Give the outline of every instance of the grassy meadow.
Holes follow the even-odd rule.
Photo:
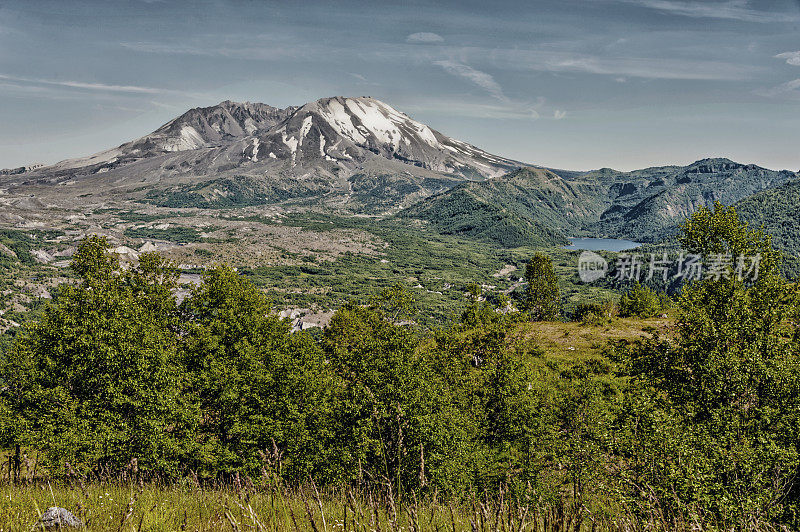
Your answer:
[[[203,487],[190,481],[183,484],[164,485],[156,483],[95,482],[85,486],[42,482],[0,488],[0,532],[32,531],[38,517],[48,506],[59,505],[70,510],[85,523],[84,531],[211,531],[232,530],[283,531],[288,530],[322,532],[355,531],[524,531],[666,530],[696,530],[697,516],[679,520],[666,520],[655,504],[644,521],[626,509],[593,514],[587,508],[563,503],[556,504],[530,500],[506,499],[503,494],[483,497],[474,495],[458,500],[443,499],[434,494],[420,500],[396,501],[389,492],[381,495],[345,489],[321,491],[311,484],[297,488],[255,488],[249,479],[243,482]]]

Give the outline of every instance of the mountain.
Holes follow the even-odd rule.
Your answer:
[[[488,153],[467,143],[443,135],[382,102],[369,97],[349,98],[326,98],[298,107],[279,109],[263,104],[223,102],[216,106],[192,109],[146,136],[94,155],[15,174],[7,184],[11,190],[33,186],[60,185],[60,197],[86,195],[105,197],[116,195],[170,207],[223,207],[284,202],[334,207],[357,212],[375,213],[390,212],[466,180],[495,178],[523,164]]]
[[[203,108],[194,108],[165,124],[150,134],[119,146],[87,157],[62,161],[51,166],[37,168],[43,173],[63,170],[77,172],[83,171],[90,172],[105,171],[141,160],[169,153],[224,146],[228,145],[243,137],[266,131],[287,118],[297,108],[278,109],[262,103],[241,103],[226,101],[214,106]]]
[[[678,223],[701,206],[711,205],[715,201],[731,204],[764,190],[774,188],[800,176],[792,171],[775,171],[752,165],[741,164],[722,158],[701,160],[684,167],[676,166],[655,167],[629,172],[618,172],[607,169],[585,173],[568,181],[574,185],[581,184],[595,191],[586,200],[604,208],[598,220],[580,227],[584,232],[591,234],[625,238],[643,242],[657,242],[674,234]]]
[[[464,182],[447,191],[431,197],[403,211],[400,216],[426,220],[443,233],[464,235],[495,243],[504,247],[513,247],[521,245],[554,245],[567,243],[565,236],[574,233],[575,229],[583,224],[597,219],[601,211],[585,199],[595,194],[591,187],[580,183],[573,184],[551,171],[542,168],[524,167],[497,178],[480,182]]]
[[[684,167],[678,166],[656,167],[627,172],[604,169],[581,173],[528,167],[519,169],[500,177],[479,182],[464,182],[446,191],[428,198],[402,211],[401,216],[425,220],[443,233],[469,235],[507,247],[517,241],[559,243],[567,236],[601,236],[625,238],[641,242],[659,242],[677,232],[677,224],[701,206],[711,204],[715,201],[731,204],[764,190],[770,190],[800,176],[791,171],[774,171],[751,165],[744,165],[725,159],[705,159]],[[532,223],[539,229],[532,230],[536,238],[530,236]]]
[[[192,109],[143,137],[88,157],[66,160],[50,166],[30,166],[0,172],[0,221],[23,223],[27,212],[49,208],[92,210],[134,205],[173,208],[225,209],[266,206],[281,210],[315,210],[354,215],[399,215],[404,219],[421,219],[438,230],[505,246],[562,243],[566,236],[602,236],[626,238],[642,242],[658,242],[673,235],[679,222],[699,207],[719,201],[729,205],[800,178],[795,172],[770,170],[725,159],[704,159],[687,166],[666,166],[623,172],[606,168],[587,172],[543,169],[498,156],[439,132],[372,97],[333,97],[282,109],[259,103],[223,102],[215,106]]]
[[[787,271],[793,277],[800,275],[800,179],[795,179],[779,187],[763,191],[740,201],[735,204],[736,211],[742,219],[748,222],[752,228],[763,228],[765,232],[772,236],[774,246],[782,250]]]

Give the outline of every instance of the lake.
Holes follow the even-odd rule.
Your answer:
[[[589,250],[594,251],[601,250],[618,252],[634,248],[640,246],[641,244],[633,241],[622,239],[594,238],[583,238],[569,237],[570,245],[563,247],[569,250]]]

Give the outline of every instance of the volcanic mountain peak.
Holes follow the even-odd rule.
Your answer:
[[[369,97],[351,98],[334,97],[319,100],[306,105],[300,111],[314,112],[324,120],[340,135],[358,144],[368,143],[371,137],[395,151],[399,150],[401,144],[410,145],[412,141],[423,142],[433,147],[440,147],[438,140],[431,129],[381,101]]]
[[[321,98],[299,107],[276,108],[262,103],[224,101],[214,106],[191,109],[146,136],[88,157],[63,161],[39,170],[41,174],[59,175],[63,178],[113,170],[118,173],[130,164],[145,160],[150,161],[181,155],[175,162],[162,161],[160,168],[179,166],[197,177],[242,168],[264,167],[267,174],[273,171],[318,175],[344,172],[343,176],[361,172],[366,163],[372,170],[383,165],[386,173],[397,173],[399,167],[416,174],[422,169],[451,178],[481,180],[498,176],[523,165],[516,161],[493,155],[467,143],[446,136],[379,100],[369,97],[338,97]]]
[[[265,104],[258,103],[225,101],[210,107],[192,109],[161,127],[152,133],[127,145],[131,148],[150,147],[164,151],[181,151],[219,145],[228,142],[233,142],[243,137],[266,131],[287,118],[297,108],[278,109]]]
[[[347,98],[343,97],[322,98],[298,108],[283,122],[265,134],[260,135],[255,148],[248,149],[249,140],[243,142],[242,151],[261,159],[268,157],[279,159],[291,159],[292,166],[303,160],[322,160],[338,162],[348,166],[376,155],[388,159],[462,178],[481,179],[495,177],[522,165],[522,163],[490,154],[471,145],[448,137],[417,121],[385,103],[370,97]]]

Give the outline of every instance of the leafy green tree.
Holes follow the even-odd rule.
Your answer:
[[[761,258],[757,278],[738,276],[738,261],[733,259],[717,277],[708,275],[686,287],[680,297],[676,340],[652,339],[633,349],[630,365],[635,385],[630,412],[636,412],[636,429],[632,447],[639,450],[633,462],[637,484],[647,482],[675,513],[696,506],[712,514],[724,528],[745,528],[756,522],[783,522],[792,527],[798,526],[798,493],[796,473],[800,467],[800,452],[797,435],[800,430],[800,353],[796,323],[798,305],[797,290],[778,275],[779,258],[767,236],[740,223],[734,209],[717,204],[712,208],[702,208],[683,224],[680,240],[687,251],[700,254],[707,265],[721,256]]]
[[[4,369],[11,405],[18,417],[12,440],[16,443],[41,449],[54,468],[68,460],[74,467],[115,470],[137,457],[141,470],[174,473],[186,449],[191,422],[181,396],[184,376],[177,361],[177,314],[173,292],[178,274],[158,255],[143,255],[138,267],[122,270],[115,255],[108,253],[105,237],[90,237],[81,242],[73,261],[73,269],[81,277],[78,285],[64,289],[56,301],[45,309],[40,319],[14,346]]]
[[[431,485],[443,490],[453,490],[452,475],[459,475],[454,462],[458,456],[459,422],[449,408],[446,389],[413,331],[407,327],[395,325],[380,308],[347,305],[337,311],[324,333],[323,346],[332,368],[338,377],[336,418],[337,438],[341,467],[347,481],[361,483],[389,483],[397,495]]]
[[[581,514],[591,498],[607,484],[612,461],[607,443],[621,393],[613,384],[610,365],[602,361],[590,360],[573,364],[551,359],[531,342],[518,336],[513,319],[476,321],[472,312],[468,321],[436,334],[431,348],[435,370],[447,384],[449,400],[461,417],[459,437],[466,443],[461,446],[457,460],[461,492],[471,490],[496,492],[501,488],[511,490],[514,496],[536,498],[549,504],[569,506],[574,514]]]
[[[621,296],[619,304],[619,312],[622,317],[629,317],[634,316],[644,318],[652,317],[665,310],[668,300],[668,296],[657,293],[650,288],[642,285],[637,282]]]
[[[470,299],[474,302],[478,301],[480,299],[482,292],[481,286],[477,283],[468,283],[467,287],[467,293]]]
[[[548,321],[557,318],[560,313],[561,303],[557,277],[554,272],[552,262],[548,256],[541,253],[536,253],[526,266],[525,277],[528,284],[524,306],[534,321]]]
[[[301,481],[312,473],[322,480],[330,473],[326,468],[328,451],[331,445],[329,382],[322,354],[314,341],[306,334],[291,334],[289,321],[281,319],[272,311],[269,300],[247,280],[228,267],[220,266],[207,272],[202,282],[183,303],[184,329],[182,356],[191,379],[191,385],[201,420],[196,433],[198,450],[192,462],[194,469],[211,476],[242,471],[256,473],[264,466],[262,454],[267,450],[269,466],[286,480]]]
[[[377,295],[370,299],[370,306],[381,309],[390,320],[395,323],[407,320],[411,320],[417,309],[417,305],[412,292],[403,283],[397,283],[392,286],[383,290]]]

